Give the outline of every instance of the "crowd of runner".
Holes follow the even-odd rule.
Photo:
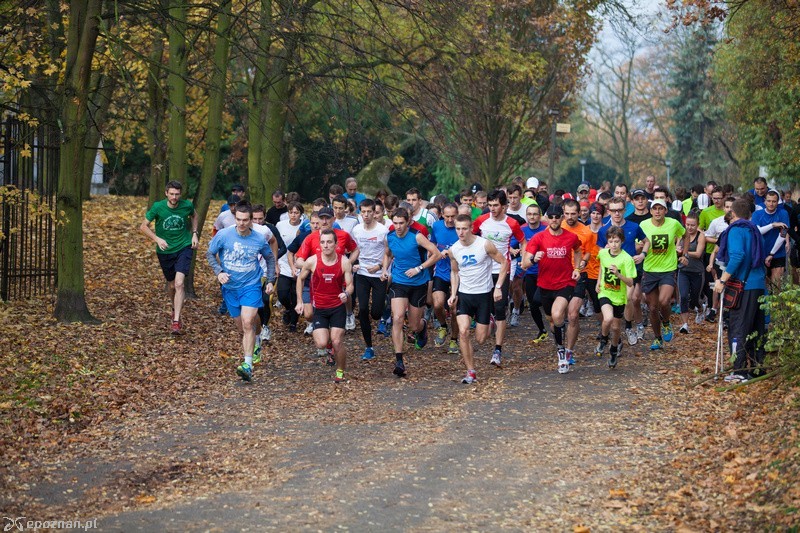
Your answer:
[[[766,291],[780,291],[789,256],[796,275],[799,209],[789,196],[769,189],[763,177],[755,180],[753,189],[737,196],[732,186],[713,183],[670,191],[648,175],[644,188],[629,190],[625,184],[579,185],[575,193],[562,190],[550,191],[538,178],[516,178],[509,184],[487,192],[477,183],[451,199],[439,194],[426,201],[418,189],[409,189],[402,198],[380,190],[372,199],[359,192],[355,178],[330,188],[328,197],[314,200],[308,213],[296,193],[274,192],[272,208],[248,203],[242,186],[236,186],[214,223],[214,233],[205,255],[221,287],[220,313],[230,314],[242,336],[243,361],[235,369],[242,380],[251,381],[263,344],[273,339],[269,323],[272,308],[280,308],[289,335],[311,335],[319,355],[335,368],[334,382],[345,381],[346,363],[345,332],[359,326],[365,347],[360,360],[388,359],[390,354],[376,354],[373,335],[391,337],[394,376],[403,377],[408,373],[406,349],[423,350],[432,336],[434,349],[461,355],[466,371],[462,384],[477,382],[475,357],[486,357],[492,367],[502,367],[507,327],[519,327],[526,307],[536,329],[523,326],[538,351],[552,352],[558,373],[567,373],[576,363],[576,346],[583,316],[584,334],[597,338],[593,356],[606,357],[608,368],[615,368],[624,346],[648,341],[651,352],[663,350],[676,333],[690,335],[691,323],[718,322],[728,330],[728,346],[735,359],[728,381],[743,381],[761,373],[764,356],[763,341],[767,320],[758,300]],[[180,334],[185,280],[198,239],[197,218],[191,203],[181,198],[181,183],[169,182],[165,199],[152,205],[140,229],[157,244],[156,251],[171,292],[173,334]],[[722,313],[721,294],[738,280],[744,285],[736,305]],[[479,346],[492,337],[495,345],[483,354],[474,352],[473,338]],[[301,317],[306,325],[302,333],[297,332]]]

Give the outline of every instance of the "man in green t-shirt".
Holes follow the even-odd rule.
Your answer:
[[[199,244],[196,212],[191,202],[181,199],[182,183],[170,180],[165,189],[166,199],[156,202],[147,212],[140,228],[145,235],[156,243],[156,251],[162,271],[169,285],[170,297],[173,303],[171,333],[176,335],[181,333],[181,323],[180,318],[185,296],[184,280],[190,269],[193,252]],[[155,222],[155,233],[150,227],[150,222]]]
[[[684,235],[685,230],[681,224],[674,219],[666,217],[667,205],[663,199],[653,200],[650,207],[652,218],[641,222],[640,227],[646,236],[642,251],[645,256],[643,266],[642,291],[646,296],[650,312],[650,319],[655,338],[650,348],[654,350],[662,349],[664,341],[669,342],[674,335],[670,321],[671,303],[676,285],[677,257],[676,241]]]
[[[724,200],[725,196],[720,187],[714,187],[710,196],[713,203],[708,207],[702,210],[699,217],[699,228],[703,231],[707,230],[711,222],[718,217],[725,215],[724,204]],[[712,254],[714,247],[714,243],[706,243],[706,254]]]
[[[620,227],[611,225],[605,235],[607,246],[598,253],[600,269],[596,287],[602,315],[601,332],[601,338],[596,350],[596,356],[601,356],[609,341],[609,331],[611,334],[610,357],[608,361],[609,368],[615,368],[622,345],[620,337],[627,299],[628,288],[633,286],[637,274],[634,260],[621,246],[625,239],[624,230]],[[623,205],[620,201],[614,205]]]

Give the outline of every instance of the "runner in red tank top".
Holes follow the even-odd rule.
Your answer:
[[[336,253],[337,235],[332,229],[323,229],[320,233],[319,243],[321,251],[304,262],[296,283],[298,299],[296,310],[299,314],[303,311],[302,293],[305,280],[311,275],[311,297],[313,305],[313,338],[318,349],[325,349],[330,342],[334,355],[337,368],[334,382],[343,382],[346,363],[346,353],[343,341],[345,330],[346,311],[345,303],[353,292],[352,268],[349,259]]]

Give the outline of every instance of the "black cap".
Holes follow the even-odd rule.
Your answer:
[[[233,194],[228,197],[227,202],[228,205],[236,205],[242,199],[238,196]]]
[[[642,189],[634,189],[631,193],[631,198],[635,198],[638,196],[647,196],[646,192]]]
[[[561,206],[556,204],[550,204],[545,214],[546,217],[554,216],[559,217],[563,216],[563,210]]]
[[[483,191],[483,188],[481,184],[476,182],[476,183],[473,184],[471,188],[471,191],[473,194],[479,191]]]
[[[333,217],[335,216],[332,208],[328,206],[325,206],[318,211],[318,216],[321,217]]]
[[[231,191],[243,191],[245,190],[243,186],[243,185],[236,183],[238,184],[234,184],[231,188]]]

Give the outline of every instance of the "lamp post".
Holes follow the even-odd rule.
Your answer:
[[[581,169],[581,174],[582,178],[581,181],[584,182],[585,182],[585,166],[587,162],[587,160],[585,159],[580,159]]]
[[[670,184],[670,178],[671,162],[670,158],[665,160],[667,179],[667,189],[671,191]]]
[[[550,109],[547,114],[552,117],[551,140],[551,147],[549,161],[549,183],[552,184],[554,180],[554,175],[555,155],[556,145],[557,123],[560,112],[558,110]]]

